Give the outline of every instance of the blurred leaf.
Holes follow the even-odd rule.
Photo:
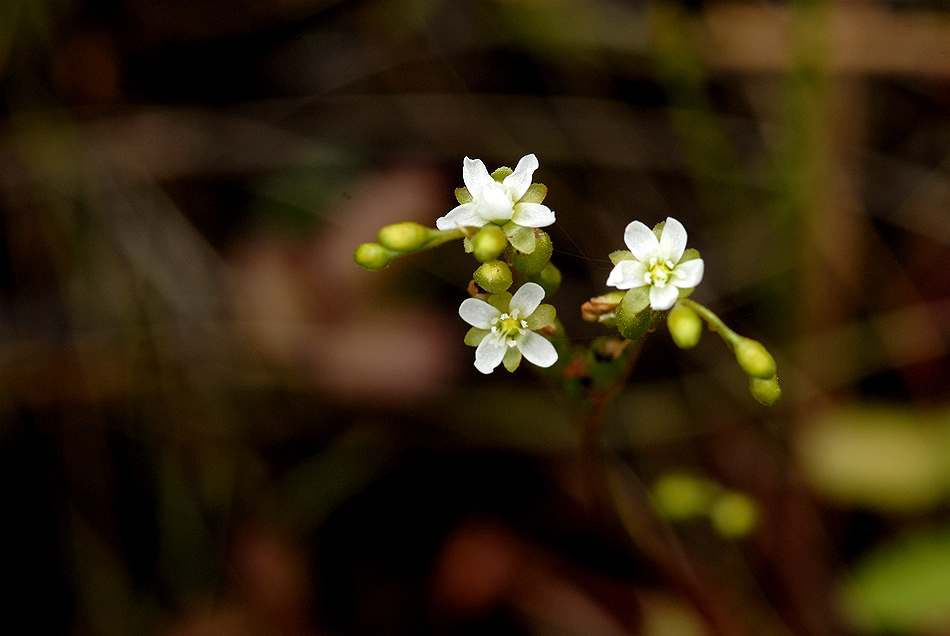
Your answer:
[[[154,602],[143,602],[135,597],[130,579],[120,556],[113,551],[79,514],[72,514],[69,526],[78,601],[93,633],[102,636],[124,636],[128,634],[141,633],[150,625],[153,629],[160,612]]]
[[[862,407],[854,407],[831,412],[800,434],[796,441],[800,467],[811,487],[825,496],[843,503],[886,512],[910,512],[928,509],[946,500],[950,487],[950,413],[932,415],[931,422],[909,410]]]
[[[929,630],[946,630],[950,625],[950,529],[942,528],[915,534],[885,546],[869,555],[859,564],[850,581],[844,586],[842,595],[848,620],[858,629],[876,632],[899,632]]]
[[[159,475],[160,560],[169,584],[178,601],[185,605],[199,601],[213,591],[218,571],[215,566],[210,533],[196,489],[192,485],[180,458],[168,452],[162,460]]]
[[[284,512],[299,528],[310,529],[317,528],[336,507],[360,491],[391,466],[398,453],[398,446],[394,445],[382,429],[365,427],[352,429],[344,433],[330,447],[297,466],[286,475],[280,484]]]

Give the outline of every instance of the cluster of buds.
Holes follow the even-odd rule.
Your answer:
[[[472,276],[468,298],[461,303],[459,316],[471,326],[464,343],[476,348],[475,367],[488,374],[500,365],[513,372],[523,358],[544,369],[558,362],[560,348],[552,344],[564,335],[553,306],[540,302],[558,291],[562,274],[551,261],[554,247],[550,236],[542,229],[556,223],[555,213],[543,203],[548,188],[531,180],[539,165],[535,155],[525,155],[514,168],[501,167],[490,174],[481,160],[463,159],[463,186],[455,191],[458,205],[436,221],[436,229],[410,222],[398,223],[381,228],[376,242],[359,245],[354,256],[357,263],[373,271],[387,266],[394,258],[459,239],[479,263]],[[751,395],[764,404],[773,404],[780,396],[773,358],[760,343],[732,332],[711,310],[688,298],[703,278],[705,264],[698,251],[687,247],[687,231],[677,219],[669,217],[651,229],[638,220],[627,225],[623,236],[627,249],[609,254],[613,267],[605,284],[618,290],[593,298],[581,307],[582,318],[618,330],[621,346],[612,348],[618,356],[628,349],[624,343],[641,339],[666,319],[671,338],[684,350],[697,345],[703,330],[703,318],[724,340],[735,355],[740,368],[749,375]],[[575,364],[565,364],[564,377],[578,373]]]

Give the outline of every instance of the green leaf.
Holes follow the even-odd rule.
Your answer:
[[[950,530],[944,527],[919,532],[881,547],[860,562],[841,591],[847,618],[858,630],[882,633],[936,633],[950,621]]]

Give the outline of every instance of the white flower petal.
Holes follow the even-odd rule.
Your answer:
[[[701,259],[694,259],[679,264],[674,268],[670,282],[680,288],[687,289],[695,287],[702,281],[704,270],[704,261]]]
[[[486,220],[480,216],[478,206],[473,203],[466,203],[458,206],[436,221],[436,227],[440,230],[444,231],[468,226],[481,227],[487,224]]]
[[[606,284],[622,290],[640,287],[646,285],[645,276],[647,270],[645,265],[639,261],[635,260],[625,260],[618,263],[611,272],[607,280]]]
[[[504,339],[494,334],[490,334],[483,339],[476,349],[474,366],[483,374],[490,374],[502,361],[507,351],[508,347]]]
[[[660,251],[662,255],[662,260],[669,260],[673,263],[677,263],[682,257],[686,247],[687,241],[687,233],[684,226],[677,220],[671,217],[667,217],[664,227],[659,240]]]
[[[462,302],[459,308],[459,314],[462,319],[472,326],[482,329],[491,329],[491,320],[500,316],[501,312],[487,302],[474,298],[468,298]]]
[[[633,221],[626,227],[624,235],[624,240],[627,246],[636,259],[642,262],[647,263],[652,257],[659,257],[659,242],[656,236],[651,229],[639,221]]]
[[[534,312],[544,298],[545,293],[542,287],[535,283],[528,282],[521,286],[512,297],[509,305],[510,311],[518,310],[519,314],[519,319],[524,320]]]
[[[499,221],[507,221],[511,219],[514,213],[513,202],[503,188],[495,182],[494,183],[482,189],[479,195],[476,195],[479,215],[485,220],[494,222]]]
[[[537,366],[545,368],[549,367],[557,361],[558,355],[556,350],[552,343],[542,336],[532,331],[528,331],[517,338],[516,343],[517,347],[528,361]]]
[[[511,195],[513,201],[519,200],[527,191],[531,184],[533,173],[539,166],[538,160],[534,154],[528,154],[521,159],[513,172],[502,181],[504,185]]]
[[[651,286],[650,291],[650,304],[653,310],[658,311],[663,311],[671,308],[678,298],[680,289],[673,285],[668,284],[663,287]]]
[[[479,159],[472,160],[465,156],[463,163],[463,181],[473,197],[477,197],[477,193],[483,188],[492,184],[494,180],[490,175],[484,163]]]
[[[544,205],[535,203],[523,202],[517,203],[514,207],[514,213],[511,219],[513,222],[524,227],[536,228],[547,227],[556,221],[554,212]]]

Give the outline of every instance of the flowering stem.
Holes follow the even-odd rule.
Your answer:
[[[423,246],[418,249],[422,250],[432,248],[444,243],[470,236],[469,228],[457,228],[449,230],[431,230],[431,237]]]
[[[694,310],[698,314],[708,322],[710,331],[718,333],[726,342],[731,344],[736,342],[742,337],[732,330],[714,313],[703,305],[689,298],[683,298],[678,301]]]

